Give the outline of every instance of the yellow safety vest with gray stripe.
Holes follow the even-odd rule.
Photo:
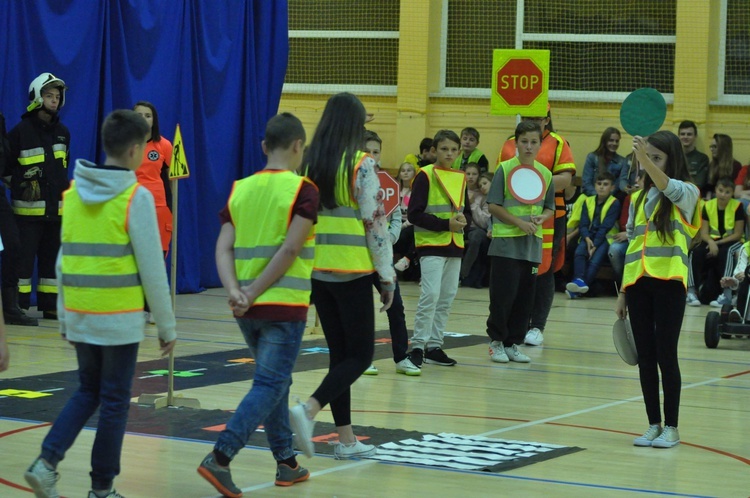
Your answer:
[[[374,268],[370,253],[366,243],[365,230],[358,204],[353,194],[355,180],[359,169],[364,159],[368,157],[364,152],[358,152],[355,158],[355,165],[350,178],[347,174],[347,170],[343,158],[336,177],[335,195],[337,207],[333,209],[324,208],[319,213],[315,234],[315,255],[313,277],[319,272],[325,272],[363,274],[372,273]]]
[[[451,196],[455,199],[460,199],[460,204],[457,209],[437,177],[434,164],[422,168],[420,174],[424,173],[429,181],[427,204],[424,212],[441,219],[449,219],[459,212],[463,212],[465,200],[465,179],[460,176],[464,173],[453,170],[446,170],[451,172],[456,181],[450,185],[445,185],[445,188],[452,189]],[[464,236],[462,232],[443,231],[439,232],[426,229],[415,225],[414,230],[415,243],[416,247],[436,246],[440,247],[450,245],[452,241],[457,247],[464,248]]]
[[[584,200],[590,222],[593,221],[594,214],[596,208],[597,196],[589,196]],[[609,210],[616,199],[614,196],[610,195],[602,207],[600,214],[600,223],[603,223]],[[619,222],[616,222],[606,235],[606,239],[610,244],[618,232],[619,234]]]
[[[698,203],[693,214],[693,219],[689,222],[683,218],[682,214],[677,206],[673,205],[670,217],[670,237],[663,242],[660,238],[652,218],[659,208],[661,200],[656,203],[651,218],[647,219],[645,213],[645,199],[638,209],[634,211],[634,225],[633,238],[629,243],[625,257],[625,263],[622,287],[624,289],[633,284],[643,275],[664,280],[681,280],[687,289],[688,275],[688,249],[693,238],[698,232],[701,222],[701,214]],[[642,190],[632,194],[631,205],[635,207],[639,197],[644,194]]]
[[[543,193],[543,199],[533,204],[523,203],[514,197],[507,182],[512,170],[521,164],[519,157],[514,157],[500,164],[505,180],[503,206],[508,212],[508,213],[525,221],[531,221],[531,217],[541,215],[544,209],[544,201],[546,198],[547,192],[552,181],[552,174],[546,167],[534,160],[534,167],[542,176],[544,180]],[[492,237],[516,237],[527,236],[528,234],[516,226],[500,222],[493,216]],[[537,237],[542,238],[543,234],[543,228],[539,224],[534,234]]]
[[[288,170],[263,170],[235,183],[227,205],[235,227],[234,257],[237,277],[241,286],[250,285],[257,279],[283,244],[293,215],[292,208],[306,179]],[[314,230],[311,230],[299,255],[285,273],[256,299],[252,306],[272,305],[308,307],[310,300],[312,267],[315,249]]]
[[[130,204],[139,184],[135,183],[117,196],[106,202],[95,204],[83,204],[74,182],[63,195],[64,202],[61,237],[62,255],[62,285],[66,310],[86,314],[112,314],[142,311],[144,307],[144,295],[136,261],[128,232],[128,216]]]
[[[712,239],[717,240],[721,239],[722,235],[719,231],[719,219],[718,200],[715,198],[708,201],[704,204],[708,217],[709,223],[709,234]],[[741,208],[741,203],[738,199],[730,198],[724,210],[724,230],[725,228],[724,238],[733,234],[735,226],[735,220],[736,210]]]

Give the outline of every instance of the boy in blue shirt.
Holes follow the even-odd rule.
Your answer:
[[[595,279],[601,264],[607,257],[610,239],[618,232],[616,225],[620,214],[620,202],[612,195],[615,179],[611,173],[605,171],[599,174],[596,180],[595,189],[597,195],[586,198],[582,207],[579,229],[580,236],[579,243],[574,256],[574,279],[565,286],[569,296],[572,299],[589,292],[589,286]]]

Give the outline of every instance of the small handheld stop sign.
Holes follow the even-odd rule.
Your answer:
[[[386,214],[386,216],[390,216],[395,209],[399,207],[400,201],[399,183],[386,171],[381,170],[377,172],[380,183],[380,189],[383,195],[383,202]]]
[[[510,171],[507,180],[510,193],[520,202],[526,204],[535,204],[542,200],[546,192],[544,179],[541,173],[532,166],[524,165],[518,165]]]

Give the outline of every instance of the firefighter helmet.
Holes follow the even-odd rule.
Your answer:
[[[60,91],[60,103],[58,107],[58,110],[62,108],[65,102],[65,96],[66,86],[64,81],[58,78],[51,73],[45,72],[36,77],[30,84],[29,89],[29,97],[30,103],[26,111],[31,111],[42,106],[43,102],[42,89],[47,86],[52,86],[57,87]]]

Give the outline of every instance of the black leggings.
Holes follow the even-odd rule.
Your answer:
[[[664,419],[665,425],[677,427],[678,423],[681,386],[681,376],[678,361],[678,343],[686,302],[686,292],[682,282],[675,280],[668,281],[642,276],[636,283],[626,289],[626,302],[638,354],[640,381],[649,424],[661,424],[660,394],[659,389],[659,369],[662,377],[662,386],[664,393]]]
[[[329,372],[312,396],[323,406],[330,404],[336,427],[351,425],[351,402],[350,387],[371,364],[374,350],[374,329],[375,325],[372,276],[369,274],[352,281],[335,283],[312,279],[312,299],[315,305],[329,349]]]

